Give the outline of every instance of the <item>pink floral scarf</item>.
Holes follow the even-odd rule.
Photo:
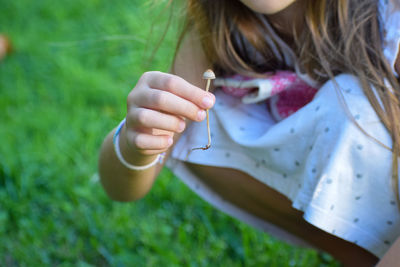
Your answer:
[[[312,87],[298,77],[297,73],[290,71],[277,71],[265,73],[265,78],[252,78],[240,75],[236,75],[226,78],[220,78],[215,80],[214,85],[221,88],[225,93],[233,96],[242,98],[242,102],[246,104],[265,102],[273,117],[278,121],[280,121],[286,118],[310,102],[314,97],[318,89]]]

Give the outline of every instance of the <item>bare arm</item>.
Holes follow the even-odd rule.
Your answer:
[[[135,87],[128,95],[126,123],[121,132],[119,145],[123,156],[126,161],[137,166],[145,165],[155,159],[158,154],[164,151],[170,152],[172,145],[168,143],[171,137],[174,144],[186,123],[184,119],[199,121],[204,119],[204,114],[198,117],[198,112],[211,107],[215,101],[215,97],[201,89],[205,85],[201,75],[209,67],[202,50],[194,34],[189,34],[184,41],[172,67],[172,74],[157,72],[148,72],[142,75]],[[124,167],[115,155],[112,140],[115,129],[108,134],[103,143],[100,153],[98,166],[101,182],[109,197],[118,201],[130,201],[139,199],[146,195],[163,166],[157,165],[148,169],[140,171],[131,170]],[[205,97],[211,98],[211,104],[207,105],[202,102]]]

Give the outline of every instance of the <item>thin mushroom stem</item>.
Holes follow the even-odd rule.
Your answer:
[[[207,128],[208,134],[208,143],[205,148],[206,149],[202,149],[204,150],[208,149],[211,145],[211,135],[209,119],[209,109],[206,109]],[[211,80],[209,79],[207,79],[206,92],[210,91],[209,90]]]
[[[195,150],[206,150],[210,148],[211,146],[211,133],[209,119],[209,109],[206,109],[206,115],[207,127],[208,139],[208,143],[206,146],[202,147],[193,148],[190,150],[188,152],[186,156],[185,161],[187,160],[191,152]],[[215,75],[211,70],[207,70],[203,75],[203,79],[204,78],[207,80],[206,89],[205,91],[208,92],[210,87],[211,79],[215,79]]]

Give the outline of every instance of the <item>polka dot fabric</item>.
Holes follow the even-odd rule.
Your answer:
[[[276,122],[263,103],[244,104],[240,98],[226,94],[221,90],[216,91],[216,103],[210,114],[213,145],[208,151],[193,151],[187,161],[199,164],[233,168],[243,171],[288,197],[292,202],[293,207],[304,212],[304,219],[323,230],[356,244],[381,257],[400,234],[400,219],[393,189],[390,182],[391,172],[391,152],[363,133],[353,121],[353,119],[369,134],[387,146],[391,146],[390,136],[378,118],[362,91],[358,81],[354,76],[344,74],[335,78],[339,88],[331,81],[322,86],[311,102],[283,120]],[[178,177],[206,200],[227,213],[253,225],[262,224],[264,229],[272,229],[258,218],[249,218],[249,214],[222,199],[186,169],[184,163],[188,150],[204,145],[206,137],[206,126],[202,123],[192,123],[175,146],[168,163]],[[287,233],[278,232],[278,236],[289,238]]]
[[[336,77],[337,86],[331,81],[321,86],[317,93],[312,89],[316,83],[297,71],[297,75],[308,81],[309,89],[301,91],[301,96],[289,95],[290,90],[284,89],[274,91],[270,88],[286,88],[285,84],[274,85],[274,74],[268,73],[264,79],[256,80],[236,75],[216,86],[226,86],[225,90],[216,90],[216,104],[210,111],[210,119],[212,135],[212,147],[205,151],[193,151],[187,161],[199,164],[232,168],[243,171],[288,197],[292,202],[293,207],[304,212],[304,219],[323,230],[362,247],[379,257],[383,255],[400,235],[400,216],[391,182],[392,166],[392,156],[390,151],[376,142],[374,138],[391,148],[391,138],[379,119],[363,93],[359,81],[351,75],[343,74]],[[296,244],[305,244],[291,234],[252,215],[223,199],[191,172],[184,163],[187,153],[191,148],[203,146],[206,141],[207,131],[204,123],[192,123],[177,142],[167,163],[179,178],[200,196],[222,211],[263,230]],[[379,6],[384,55],[394,72],[394,62],[399,52],[400,34],[400,3],[396,0],[378,0]],[[285,62],[295,69],[297,61],[293,52],[277,35],[267,21],[263,21],[274,39],[285,52]],[[363,133],[355,122],[371,136]],[[266,98],[269,108],[265,108]],[[241,90],[237,90],[239,81]],[[227,85],[227,81],[235,83]]]

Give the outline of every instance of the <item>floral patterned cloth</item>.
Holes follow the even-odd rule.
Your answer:
[[[214,82],[214,86],[218,86],[226,93],[230,95],[242,98],[242,102],[246,104],[265,101],[272,115],[276,121],[280,121],[286,118],[301,108],[312,100],[318,89],[312,87],[302,80],[298,76],[295,72],[287,71],[278,71],[274,73],[266,73],[264,78],[259,78],[255,79],[239,75],[235,75],[231,77],[223,79],[216,79]]]

